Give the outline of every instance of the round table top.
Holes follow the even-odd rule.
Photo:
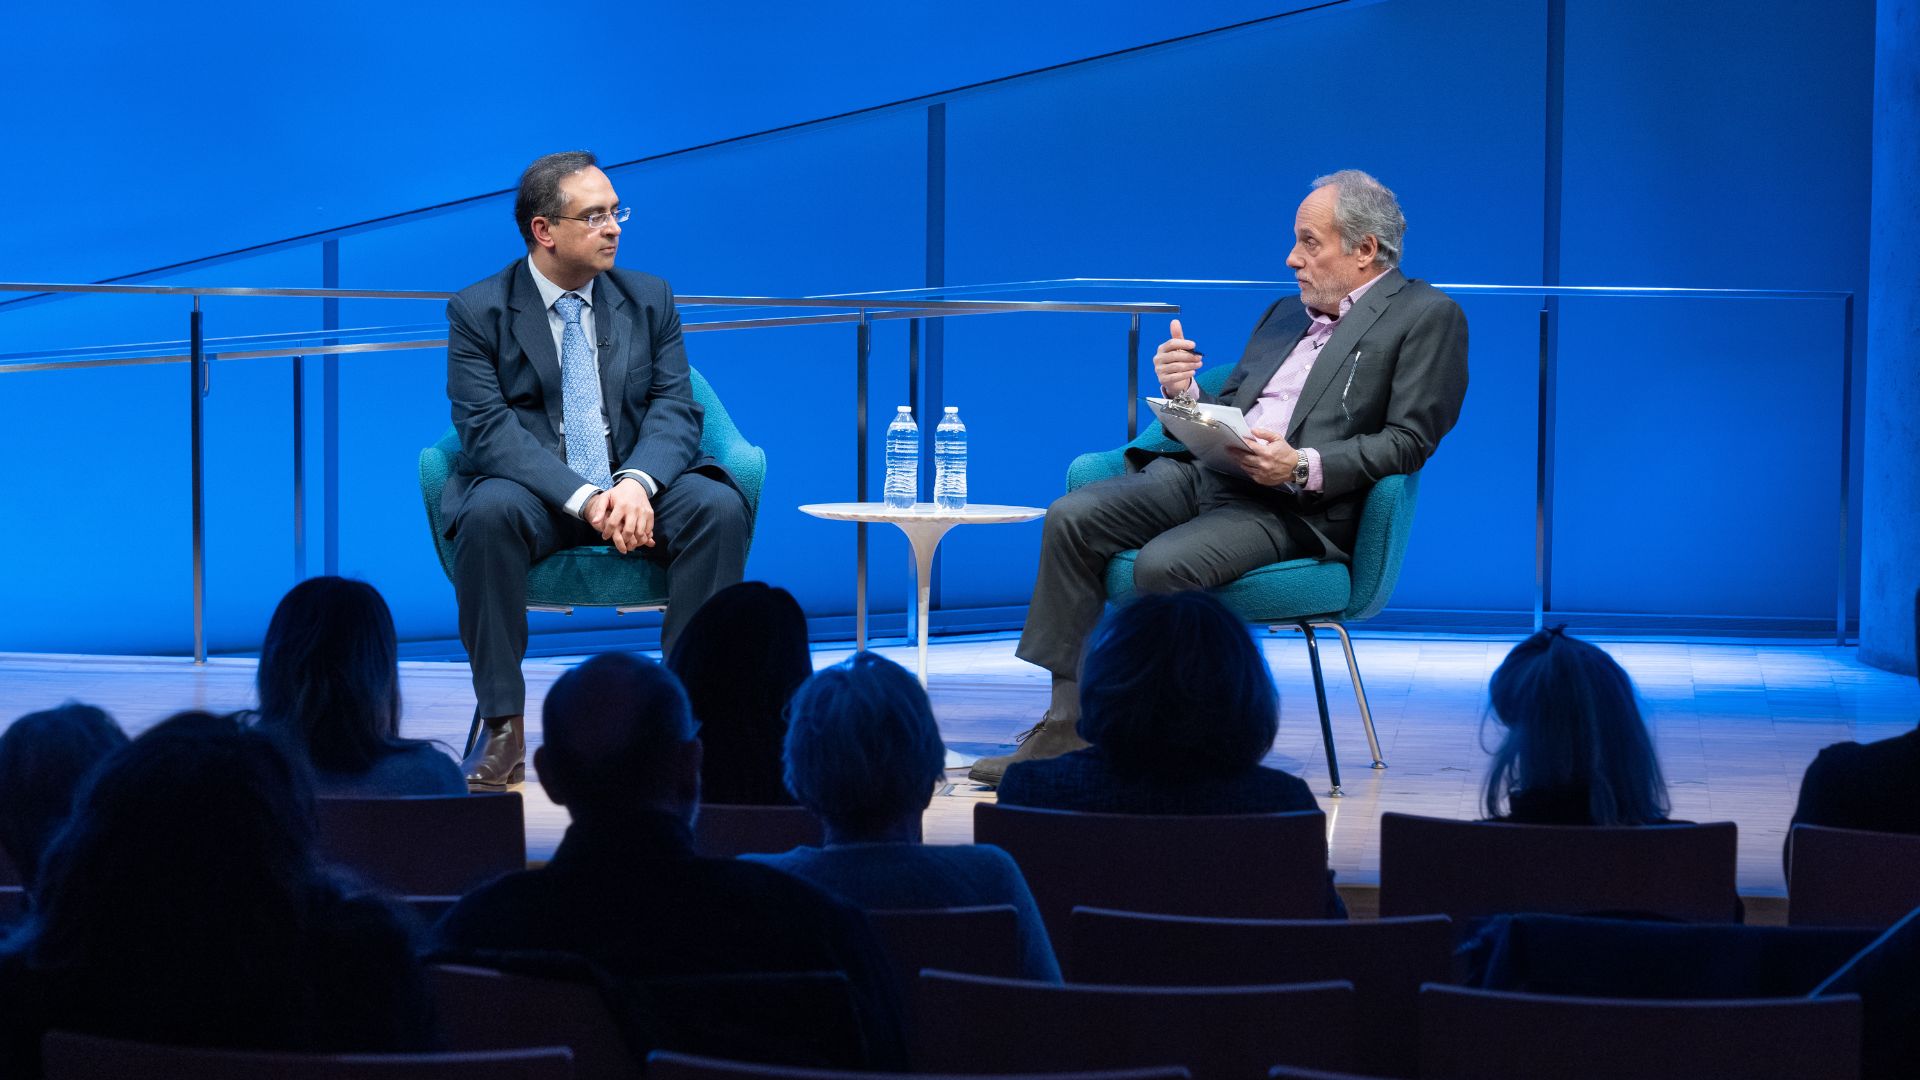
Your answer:
[[[1044,516],[1046,508],[1026,506],[970,503],[958,510],[940,510],[932,502],[918,502],[911,508],[891,508],[883,502],[839,502],[801,505],[798,509],[802,512],[822,519],[857,522],[970,524],[1011,523],[1028,521]]]

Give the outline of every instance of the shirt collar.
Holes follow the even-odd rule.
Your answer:
[[[544,309],[551,310],[556,301],[570,291],[582,297],[588,307],[592,307],[593,295],[593,287],[597,277],[579,289],[571,290],[562,289],[542,274],[535,264],[530,254],[527,259],[527,265],[542,300]]]
[[[1314,324],[1314,330],[1331,327],[1344,317],[1364,294],[1389,272],[1390,268],[1381,272],[1357,287],[1340,301],[1337,315],[1331,316],[1307,307],[1308,313]]]

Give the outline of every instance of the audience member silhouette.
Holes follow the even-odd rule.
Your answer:
[[[793,698],[786,747],[786,786],[826,825],[825,847],[801,847],[780,855],[750,857],[811,882],[866,910],[1012,905],[1017,915],[1024,978],[1060,981],[1060,969],[1029,888],[1012,857],[993,845],[923,845],[922,818],[944,774],[945,751],[927,695],[917,678],[897,664],[874,653],[862,652],[813,676]]]
[[[396,635],[389,607],[374,586],[359,581],[325,575],[300,582],[283,597],[270,621],[257,672],[260,725],[309,761],[317,795],[362,797],[465,794],[468,789],[457,762],[429,742],[398,737],[401,710]]]
[[[1007,770],[997,796],[1003,805],[1111,813],[1219,815],[1317,810],[1319,803],[1299,777],[1260,764],[1278,733],[1278,696],[1264,658],[1245,625],[1215,598],[1201,590],[1142,595],[1108,614],[1094,631],[1081,665],[1079,735],[1093,745],[1058,757],[1017,763]],[[1329,883],[1327,914],[1344,918],[1345,907]]]
[[[1903,734],[1867,744],[1849,741],[1823,748],[1805,770],[1792,823],[1881,832],[1920,833],[1920,761],[1920,727]],[[1916,666],[1920,668],[1920,592],[1915,597]]]
[[[105,762],[76,800],[72,819],[44,856],[37,909],[0,953],[0,1076],[38,1076],[39,1040],[53,1028],[177,1045],[321,1052],[425,1050],[432,1035],[429,997],[404,921],[382,900],[358,892],[323,872],[315,856],[312,795],[304,768],[269,737],[233,718],[185,712],[156,726]]]
[[[1506,732],[1494,754],[1485,785],[1484,804],[1489,818],[1527,824],[1616,826],[1667,823],[1670,808],[1665,783],[1629,676],[1606,652],[1557,628],[1540,631],[1515,646],[1490,678],[1491,711]]]
[[[699,803],[701,745],[681,684],[666,668],[635,654],[609,653],[593,657],[556,680],[543,708],[545,743],[535,752],[534,767],[549,798],[569,811],[572,822],[551,860],[542,868],[507,875],[462,898],[444,917],[437,931],[442,951],[546,951],[581,956],[621,980],[736,973],[841,971],[856,991],[873,1066],[897,1067],[905,1064],[898,1005],[877,943],[860,912],[809,884],[753,862],[699,857],[692,850],[691,825]]]
[[[32,891],[42,854],[55,834],[66,822],[77,791],[100,762],[128,743],[127,737],[105,710],[70,701],[62,706],[22,716],[0,735],[0,858],[10,861],[22,884]]]
[[[787,725],[784,711],[794,691],[813,673],[805,616],[798,603],[787,590],[752,580],[732,585],[716,593],[692,616],[666,659],[666,666],[677,675],[688,695],[703,747],[702,799],[713,804],[790,805],[795,801],[783,782],[782,745]]]

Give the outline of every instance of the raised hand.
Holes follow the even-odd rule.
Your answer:
[[[1196,343],[1184,337],[1180,320],[1174,318],[1170,323],[1171,337],[1159,346],[1153,358],[1155,373],[1165,397],[1174,397],[1184,392],[1192,381],[1194,374],[1202,364],[1202,354],[1196,350]]]

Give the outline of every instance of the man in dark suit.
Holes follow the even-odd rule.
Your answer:
[[[544,867],[506,875],[463,897],[443,918],[436,933],[441,949],[566,953],[587,959],[617,981],[759,973],[843,972],[848,978],[869,1057],[859,1067],[904,1068],[897,998],[880,947],[861,913],[807,883],[756,862],[696,856],[690,832],[699,804],[701,745],[685,692],[674,676],[649,658],[607,652],[569,671],[551,687],[544,708],[545,741],[534,756],[545,790],[573,819],[557,851]],[[778,1043],[783,1017],[713,1017],[741,1027],[756,1022],[758,1040]]]
[[[613,267],[622,228],[629,214],[590,152],[566,152],[539,158],[522,174],[514,213],[529,253],[449,301],[448,392],[461,449],[441,498],[453,559],[462,640],[471,658],[479,715],[487,720],[463,767],[471,788],[498,788],[523,779],[527,569],[534,562],[566,547],[599,543],[668,565],[669,601],[661,634],[664,649],[707,597],[743,577],[749,534],[749,508],[723,467],[700,452],[702,410],[694,400],[677,311],[668,284],[655,276]]]
[[[1016,655],[1053,673],[1051,708],[1012,755],[982,759],[969,774],[977,782],[996,785],[1011,762],[1056,756],[1087,745],[1076,734],[1080,654],[1105,605],[1104,568],[1115,553],[1139,548],[1133,579],[1143,593],[1219,587],[1262,565],[1295,558],[1347,560],[1368,490],[1382,477],[1418,471],[1459,417],[1467,385],[1467,327],[1459,307],[1441,292],[1398,271],[1406,222],[1393,193],[1364,172],[1349,170],[1319,178],[1296,214],[1294,247],[1287,260],[1301,286],[1300,303],[1285,297],[1269,307],[1218,397],[1201,393],[1192,378],[1203,357],[1176,320],[1153,360],[1163,394],[1243,409],[1260,444],[1236,455],[1244,475],[1226,475],[1179,453],[1128,452],[1128,474],[1088,485],[1055,500],[1046,516],[1036,586]]]

